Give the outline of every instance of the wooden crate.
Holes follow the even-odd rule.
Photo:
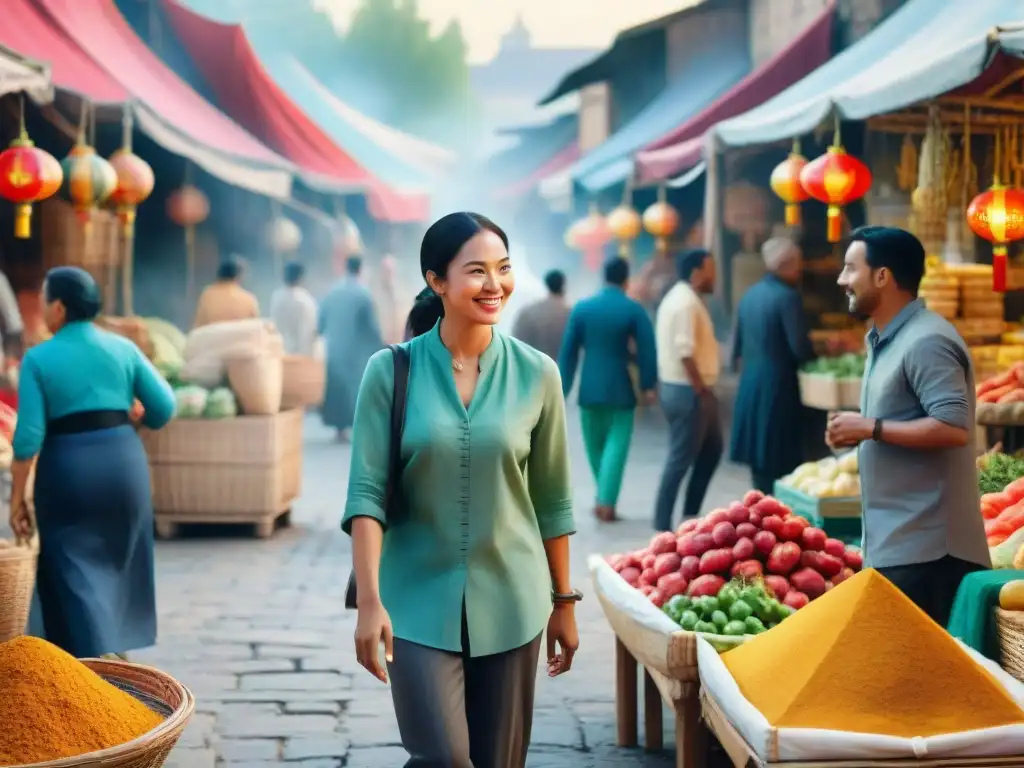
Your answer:
[[[263,465],[275,463],[286,456],[302,452],[303,430],[303,410],[293,409],[266,416],[249,415],[223,419],[175,419],[160,431],[141,429],[140,434],[152,465],[183,464],[202,464]]]

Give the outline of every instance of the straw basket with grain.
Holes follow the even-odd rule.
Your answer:
[[[281,408],[283,389],[283,360],[282,355],[263,353],[236,357],[227,361],[228,380],[243,413],[247,415],[271,415],[279,412]]]
[[[35,584],[38,549],[38,541],[34,536],[31,541],[20,541],[0,540],[0,643],[24,634],[27,626]]]
[[[996,607],[995,612],[995,622],[999,644],[999,656],[1000,666],[1007,672],[1020,681],[1024,682],[1024,611],[1010,611]]]
[[[166,673],[150,667],[128,662],[84,658],[83,663],[106,681],[126,692],[165,718],[161,724],[147,733],[129,742],[114,747],[73,757],[10,767],[15,768],[161,768],[185,728],[195,709],[195,701],[190,691]]]

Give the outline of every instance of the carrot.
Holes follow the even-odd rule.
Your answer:
[[[983,381],[976,385],[976,396],[980,396],[988,392],[1004,386],[1017,380],[1016,373],[1013,368]]]
[[[1024,389],[1016,388],[999,398],[997,402],[1001,404],[1006,403],[1024,402]]]
[[[1004,488],[1003,493],[1012,498],[1014,503],[1024,500],[1024,476],[1011,482]]]
[[[991,520],[997,517],[1000,510],[991,505],[982,504],[980,507],[981,514],[984,520]]]
[[[977,397],[978,403],[993,403],[998,402],[999,398],[1017,389],[1017,383],[1010,383],[992,389]]]
[[[1004,490],[1001,492],[984,494],[981,498],[982,504],[989,505],[996,509],[1000,513],[1015,503],[1014,498]]]
[[[1000,520],[991,520],[985,523],[985,530],[986,536],[999,536],[1008,537],[1015,531],[1008,523]]]
[[[988,536],[987,539],[987,547],[992,548],[998,546],[1004,542],[1009,536]]]

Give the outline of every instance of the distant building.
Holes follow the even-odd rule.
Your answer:
[[[495,132],[500,128],[543,122],[553,112],[538,108],[537,103],[559,80],[565,73],[578,67],[598,53],[597,49],[581,49],[535,48],[529,31],[520,17],[504,36],[498,54],[488,63],[471,67],[471,85],[482,106],[482,119],[486,133],[494,138],[485,149],[492,152],[511,143],[508,138],[496,137]],[[556,112],[575,110],[573,105],[562,104]]]

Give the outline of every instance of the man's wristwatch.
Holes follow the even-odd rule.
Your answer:
[[[581,601],[583,598],[583,593],[577,589],[573,589],[568,593],[560,593],[552,591],[551,595],[553,603],[575,603]]]
[[[883,425],[883,420],[875,418],[872,433],[872,440],[877,442],[881,441]]]

